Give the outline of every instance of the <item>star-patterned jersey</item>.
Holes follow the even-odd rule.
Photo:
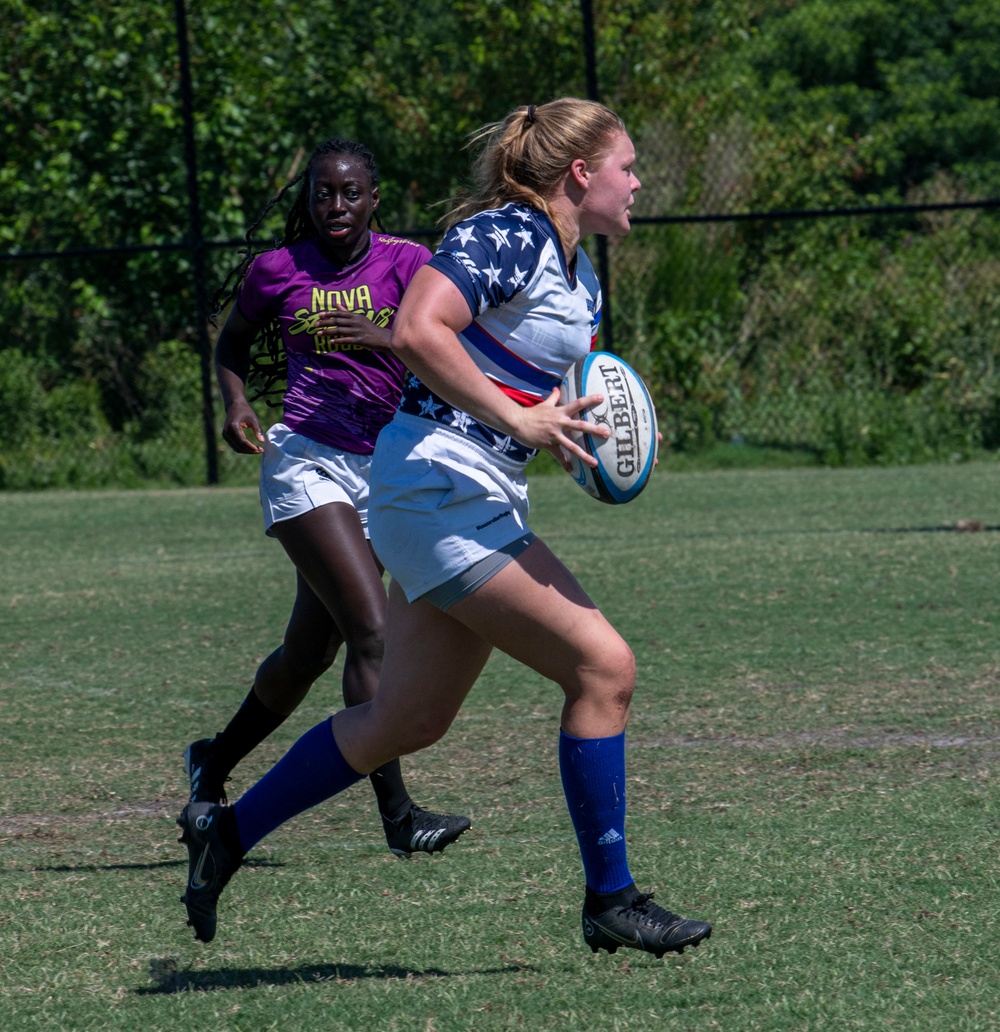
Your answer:
[[[468,302],[472,320],[458,337],[477,367],[506,394],[526,407],[540,402],[559,386],[569,367],[595,347],[602,300],[598,280],[585,250],[578,248],[575,275],[570,275],[555,227],[544,213],[514,202],[499,209],[481,212],[451,228],[429,264],[452,280]],[[399,411],[433,420],[470,437],[515,461],[527,463],[537,452],[443,401],[412,374],[407,374]]]

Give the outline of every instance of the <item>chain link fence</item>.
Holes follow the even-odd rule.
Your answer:
[[[780,449],[831,464],[949,460],[1000,448],[1000,371],[996,366],[1000,318],[1000,230],[997,200],[971,198],[943,174],[893,207],[752,210],[760,179],[781,171],[762,167],[748,132],[730,125],[695,149],[670,125],[653,125],[637,141],[642,188],[633,211],[633,232],[623,240],[591,243],[604,279],[608,315],[603,343],[631,361],[650,383],[668,448],[692,453],[718,444]],[[71,339],[81,381],[38,392],[47,372],[8,352],[0,370],[0,416],[21,428],[21,444],[36,437],[78,444],[79,448],[34,446],[0,458],[0,487],[143,483],[169,462],[173,482],[232,482],[233,457],[218,445],[210,368],[212,334],[205,303],[234,259],[237,242],[203,240],[198,213],[196,157],[189,84],[184,90],[189,206],[187,241],[2,254],[4,347],[27,338],[38,325]],[[157,294],[184,298],[191,322],[181,329],[160,322]],[[410,230],[432,247],[438,231],[418,226]],[[117,443],[107,448],[108,394]],[[186,33],[179,21],[178,44],[184,70]],[[591,65],[587,86],[598,89]]]
[[[700,179],[699,212],[672,216],[693,172],[672,158],[676,141],[666,134],[642,142],[639,165],[644,184],[637,197],[631,236],[611,244],[610,281],[616,346],[650,381],[667,445],[679,451],[726,443],[801,452],[827,464],[955,460],[1000,447],[1000,223],[997,200],[970,200],[944,175],[896,206],[753,212],[743,209],[742,188],[753,170],[744,150],[720,145],[694,172]]]

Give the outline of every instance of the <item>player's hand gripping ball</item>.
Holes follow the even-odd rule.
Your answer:
[[[563,404],[590,394],[603,394],[605,401],[581,413],[579,419],[610,428],[611,434],[607,439],[589,434],[574,435],[574,439],[599,462],[595,468],[566,453],[573,465],[571,476],[586,493],[603,502],[617,504],[629,502],[643,490],[655,465],[658,439],[656,415],[650,395],[643,381],[623,359],[609,352],[594,351],[571,367],[561,385],[561,400]]]

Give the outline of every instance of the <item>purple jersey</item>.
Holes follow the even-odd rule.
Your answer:
[[[376,325],[386,327],[392,323],[404,291],[417,270],[431,257],[427,247],[401,238],[373,233],[368,253],[360,262],[341,270],[325,257],[313,239],[260,254],[252,263],[238,297],[239,310],[248,321],[264,324],[277,317],[288,361],[287,388],[284,398],[284,422],[293,430],[320,443],[358,454],[372,454],[379,431],[393,417],[401,392],[405,368],[391,352],[357,345],[339,346],[335,339],[315,337],[317,315],[332,309],[361,310]]]

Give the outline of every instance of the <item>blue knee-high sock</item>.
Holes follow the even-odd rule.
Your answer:
[[[339,793],[363,777],[347,763],[336,744],[328,718],[300,737],[282,759],[235,803],[233,809],[240,842],[245,853],[277,827],[298,814]]]
[[[591,739],[579,739],[560,731],[559,759],[563,786],[572,822],[576,832],[584,868],[587,888],[597,893],[612,893],[629,886],[633,881],[628,866],[625,836],[626,795],[625,790],[625,732],[617,736]]]

